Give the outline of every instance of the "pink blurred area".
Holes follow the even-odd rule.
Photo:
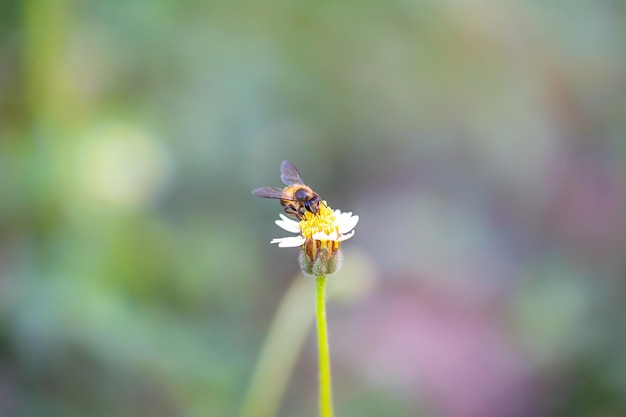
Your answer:
[[[502,321],[496,308],[456,301],[455,297],[432,288],[385,288],[378,297],[350,314],[334,327],[339,358],[354,366],[355,372],[391,390],[398,390],[407,401],[424,404],[438,415],[453,417],[506,416],[532,416],[538,396],[533,380],[537,378],[532,362],[528,360]]]

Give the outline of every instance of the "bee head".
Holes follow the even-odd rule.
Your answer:
[[[315,214],[319,213],[319,211],[320,197],[316,195],[314,197],[304,203],[307,210]]]

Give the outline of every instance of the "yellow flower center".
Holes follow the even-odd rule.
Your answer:
[[[315,233],[322,232],[329,234],[336,231],[338,234],[339,227],[336,223],[336,219],[332,210],[327,206],[325,200],[319,206],[319,212],[316,214],[309,212],[305,212],[302,220],[300,220],[299,225],[303,237],[307,238],[311,238]]]

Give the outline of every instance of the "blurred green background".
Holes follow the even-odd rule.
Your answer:
[[[15,417],[237,416],[267,332],[288,286],[298,278],[297,250],[269,246],[270,239],[288,235],[273,224],[280,210],[278,202],[253,198],[251,188],[279,185],[279,162],[288,158],[331,206],[360,215],[355,237],[344,244],[345,267],[329,281],[330,289],[346,281],[348,297],[330,299],[328,310],[337,416],[519,417],[524,416],[623,416],[626,409],[626,52],[626,3],[618,1],[408,1],[181,1],[11,0],[0,2],[0,416]],[[316,350],[311,326],[281,402],[278,416],[317,416]],[[313,291],[309,303],[300,304],[301,311],[313,311]]]

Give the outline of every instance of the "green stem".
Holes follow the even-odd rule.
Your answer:
[[[319,360],[319,395],[320,417],[333,417],[331,386],[331,380],[330,359],[328,343],[327,326],[325,307],[325,292],[326,276],[322,275],[317,277],[316,302],[316,314],[318,342]]]

